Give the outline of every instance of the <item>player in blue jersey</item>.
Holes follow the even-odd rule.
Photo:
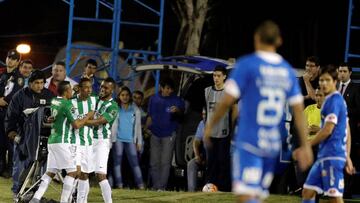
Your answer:
[[[347,173],[352,174],[354,170],[350,157],[350,147],[351,139],[348,125],[347,110],[346,104],[342,96],[336,89],[337,75],[337,71],[335,67],[331,66],[327,66],[321,70],[320,75],[319,84],[326,97],[321,109],[321,129],[310,142],[312,146],[319,144],[319,149],[316,162],[314,164],[311,169],[304,185],[303,196],[303,203],[315,203],[315,199],[316,193],[322,193],[330,199],[330,202],[343,202],[342,198],[344,187],[344,176],[343,171],[345,167]]]
[[[215,108],[215,113],[211,120],[207,122],[204,134],[206,142],[209,142],[209,137],[213,127],[221,118],[228,108],[241,97],[240,104],[242,107],[239,113],[238,129],[234,139],[235,143],[235,149],[233,157],[233,191],[238,197],[239,202],[253,203],[260,202],[260,198],[265,198],[268,194],[268,188],[272,181],[274,169],[281,146],[281,137],[279,127],[281,123],[286,101],[291,106],[294,114],[295,122],[300,138],[300,146],[294,154],[299,162],[303,170],[309,167],[312,162],[312,154],[310,146],[306,141],[306,128],[304,123],[303,106],[303,98],[294,72],[291,67],[281,56],[276,53],[276,48],[280,46],[282,42],[278,26],[273,21],[265,21],[256,30],[254,36],[255,53],[239,58],[225,86],[225,93],[223,99]]]

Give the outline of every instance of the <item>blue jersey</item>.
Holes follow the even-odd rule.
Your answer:
[[[236,146],[244,149],[259,156],[277,156],[281,147],[281,135],[279,127],[282,122],[286,101],[291,106],[303,102],[303,100],[295,73],[291,66],[278,54],[269,52],[258,52],[243,57],[238,60],[232,73],[226,83],[225,92],[238,99],[241,95],[240,106],[244,107],[239,112],[238,129],[235,139]]]
[[[326,122],[330,122],[336,125],[335,126],[331,134],[328,138],[322,141],[319,145],[319,151],[317,157],[318,159],[328,157],[337,157],[346,158],[346,142],[347,138],[346,134],[347,118],[347,109],[346,104],[342,96],[338,92],[334,92],[326,97],[326,98],[321,109],[321,127],[323,127]]]

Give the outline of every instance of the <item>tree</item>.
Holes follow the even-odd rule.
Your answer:
[[[208,0],[175,0],[172,5],[172,7],[178,19],[180,24],[180,28],[175,47],[174,51],[174,55],[199,55],[199,49],[202,31],[208,9]]]

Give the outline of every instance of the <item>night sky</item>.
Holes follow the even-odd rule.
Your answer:
[[[204,27],[200,53],[203,55],[222,58],[236,57],[251,52],[253,48],[252,35],[255,28],[259,23],[267,19],[271,19],[278,23],[282,30],[284,43],[279,51],[293,66],[303,68],[306,56],[311,55],[319,56],[322,64],[343,62],[344,56],[348,4],[348,0],[335,0],[331,1],[319,0],[262,1],[258,0],[245,1],[235,0],[209,0],[213,6],[209,13],[212,17],[208,19]],[[5,60],[7,50],[16,46],[20,42],[29,42],[32,46],[31,55],[24,57],[33,59],[37,67],[44,67],[52,63],[57,52],[66,45],[68,17],[68,5],[60,0],[7,0],[0,2],[0,20],[2,27],[0,31],[0,59]],[[95,24],[84,24],[75,26],[74,31],[75,35],[74,40],[89,41],[108,46],[110,42],[110,26],[102,26]],[[170,6],[171,0],[166,0],[165,5],[165,13],[163,47],[163,56],[172,55],[179,27],[178,22]],[[156,35],[155,31],[139,29],[122,28],[121,39],[125,41],[125,47],[139,49],[151,45]],[[154,18],[128,0],[123,0],[123,19],[145,18],[150,21]],[[77,7],[76,13],[80,15],[87,15],[92,13],[95,3],[91,4],[91,0],[80,0]],[[109,17],[111,13],[104,11],[104,17]],[[147,2],[158,2],[155,0],[143,0]]]

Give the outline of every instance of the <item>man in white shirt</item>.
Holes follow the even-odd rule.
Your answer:
[[[66,75],[66,72],[65,63],[61,61],[58,61],[54,63],[52,69],[52,76],[47,79],[44,87],[49,89],[53,94],[57,96],[58,95],[57,88],[58,84],[62,81],[69,81],[72,88],[74,88],[75,85],[77,85],[77,82],[76,82]]]

